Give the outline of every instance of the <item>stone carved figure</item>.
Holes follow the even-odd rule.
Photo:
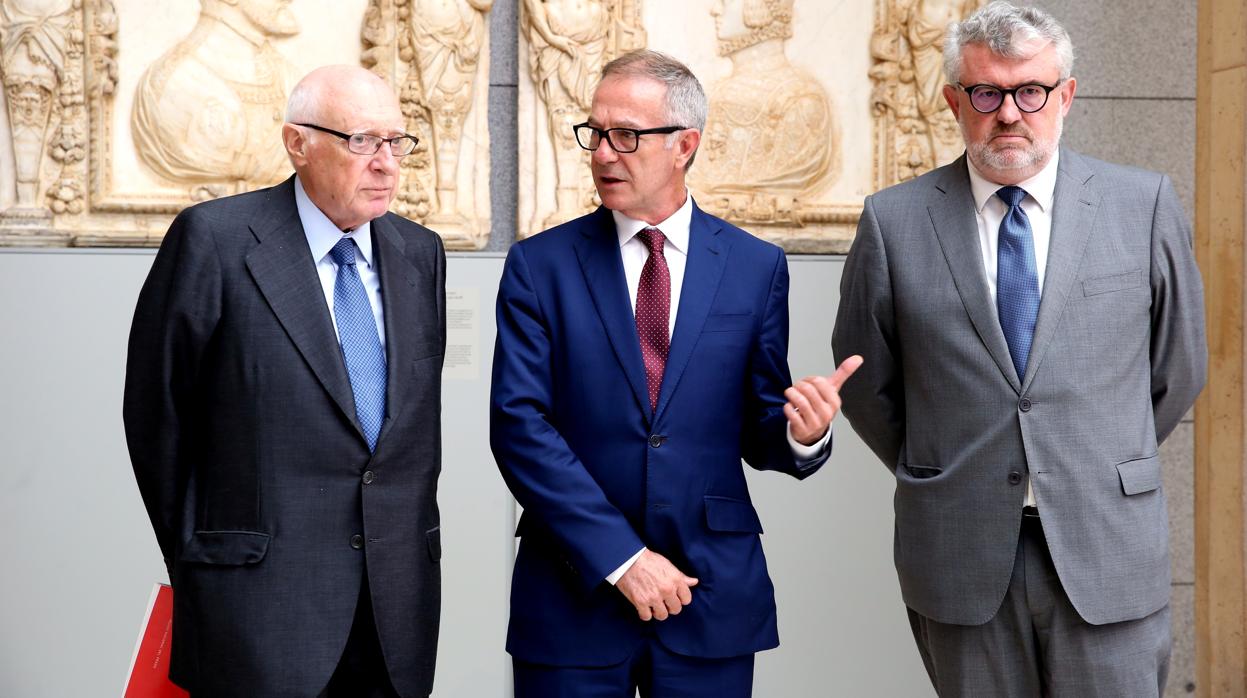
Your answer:
[[[595,206],[594,189],[587,164],[588,154],[576,144],[572,127],[586,118],[603,65],[619,54],[645,45],[645,36],[639,21],[639,5],[621,0],[522,0],[521,20],[529,48],[530,73],[537,92],[546,109],[548,134],[553,146],[557,184],[555,210],[541,221],[532,221],[533,230],[541,230],[580,216]]]
[[[423,108],[432,134],[436,183],[436,197],[425,221],[432,224],[468,225],[468,219],[457,210],[457,178],[461,159],[472,154],[463,155],[462,136],[466,117],[472,106],[478,63],[486,34],[484,17],[491,9],[494,0],[413,0],[407,39],[412,50],[420,94],[418,101]]]
[[[59,98],[62,86],[66,81],[66,67],[69,53],[75,50],[74,35],[80,16],[74,0],[0,0],[0,70],[11,141],[0,155],[0,181],[12,182],[0,196],[0,203],[8,203],[8,215],[45,216],[46,212],[39,197],[41,174],[50,127],[62,108]]]
[[[732,59],[732,73],[711,87],[707,127],[698,161],[692,172],[694,186],[709,196],[708,207],[737,222],[801,224],[801,201],[822,190],[831,180],[838,138],[830,99],[824,87],[809,73],[791,64],[784,53],[784,42],[792,36],[793,0],[717,0],[712,8],[720,54]]]
[[[942,47],[947,25],[966,17],[987,0],[894,0],[882,14],[871,41],[872,56],[876,62],[869,73],[875,84],[872,105],[877,116],[889,117],[892,121],[890,132],[895,140],[888,155],[895,165],[879,184],[884,186],[915,177],[957,157],[962,151],[961,135],[954,118],[946,107],[941,92],[944,83]]]
[[[199,19],[193,30],[147,69],[137,87],[131,119],[132,136],[140,160],[162,178],[191,186],[192,199],[209,198],[263,184],[276,183],[288,175],[290,168],[279,137],[288,87],[296,71],[272,45],[272,39],[297,35],[300,26],[288,7],[290,0],[202,0]]]

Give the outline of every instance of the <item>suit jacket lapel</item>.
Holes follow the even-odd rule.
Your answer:
[[[601,207],[581,226],[581,237],[576,246],[576,253],[592,300],[622,369],[627,377],[638,405],[646,416],[650,416],[647,381],[637,333],[613,219],[608,209]]]
[[[249,225],[260,244],[246,256],[246,265],[264,297],[302,356],[343,413],[359,430],[350,384],[324,295],[297,211],[292,177],[271,190],[270,201],[264,212]]]
[[[694,204],[690,227],[687,261],[676,320],[656,411],[655,420],[662,413],[676,388],[698,340],[716,294],[724,268],[728,251],[718,237],[720,226]]]
[[[378,438],[378,444],[383,440],[404,406],[409,402],[405,396],[415,357],[414,353],[420,327],[438,322],[436,318],[421,318],[415,322],[395,322],[396,308],[413,309],[424,307],[417,297],[418,279],[419,274],[404,254],[405,242],[393,225],[383,216],[372,221],[371,229],[381,287],[386,331],[387,378],[387,416]]]
[[[1023,388],[1027,388],[1036,373],[1055,334],[1068,299],[1071,287],[1076,280],[1086,246],[1092,232],[1100,200],[1099,194],[1086,185],[1093,173],[1076,153],[1062,149],[1059,156],[1058,173],[1052,206],[1052,222],[1049,251],[1040,306]]]
[[[965,308],[981,340],[1005,377],[1016,391],[1021,391],[1021,381],[1012,363],[1009,351],[987,283],[975,214],[975,204],[971,190],[964,154],[959,160],[945,168],[936,183],[936,193],[928,211],[955,285]]]

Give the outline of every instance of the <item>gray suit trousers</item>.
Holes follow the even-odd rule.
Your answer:
[[[1000,609],[988,623],[973,626],[939,623],[908,609],[911,626],[929,676],[941,697],[1024,698],[1157,698],[1164,694],[1171,646],[1170,613],[1168,606],[1140,619],[1091,626],[1079,616],[1061,586],[1048,549],[1039,517],[1024,517],[1010,584]]]

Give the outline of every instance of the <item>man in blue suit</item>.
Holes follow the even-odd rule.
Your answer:
[[[803,478],[818,470],[829,454],[831,421],[839,409],[838,388],[861,362],[854,356],[832,376],[807,378],[792,387],[787,365],[788,275],[783,251],[695,207],[684,182],[699,144],[707,109],[701,85],[683,64],[659,53],[638,50],[606,65],[587,122],[574,127],[579,145],[593,152],[591,165],[602,208],[512,246],[500,284],[491,405],[491,445],[504,478],[524,511],[516,534],[521,537],[513,578],[507,650],[513,657],[516,698],[564,696],[692,696],[750,696],[755,652],[778,646],[774,593],[758,537],[763,528],[751,503],[741,462]]]

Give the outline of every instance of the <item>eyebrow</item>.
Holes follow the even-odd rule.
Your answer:
[[[637,130],[644,128],[637,122],[627,119],[625,119],[608,128],[625,128]],[[587,122],[596,128],[603,130],[608,130],[602,127],[596,120],[590,117]]]

